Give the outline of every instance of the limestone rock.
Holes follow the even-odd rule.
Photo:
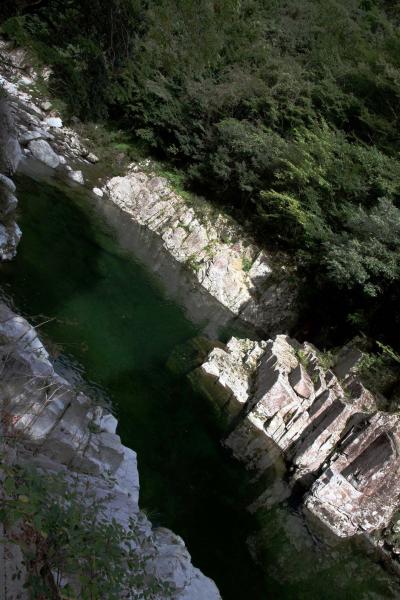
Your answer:
[[[46,350],[33,327],[24,319],[0,302],[0,356],[2,367],[0,390],[1,427],[6,435],[1,439],[2,449],[8,461],[33,466],[47,473],[61,473],[81,490],[83,502],[89,490],[92,497],[106,501],[105,511],[107,516],[126,528],[133,521],[141,533],[134,548],[147,557],[143,566],[144,574],[154,575],[170,587],[172,600],[221,600],[215,584],[192,565],[190,556],[182,539],[165,529],[154,529],[139,507],[139,482],[136,453],[123,446],[116,432],[117,422],[115,418],[64,379],[54,370]],[[9,545],[1,534],[0,547],[0,595],[6,586],[16,592],[14,597],[27,598],[23,587],[25,574],[18,547],[10,553]],[[21,567],[21,579],[12,578],[15,569]],[[12,448],[3,440],[13,439]],[[68,574],[62,574],[70,582]],[[2,491],[0,476],[0,496]]]
[[[71,170],[68,174],[70,178],[71,179],[77,183],[81,184],[82,186],[84,183],[84,177],[82,171],[78,170],[74,171],[75,170]]]
[[[254,242],[248,239],[239,225],[227,217],[213,215],[205,202],[203,211],[195,210],[183,198],[172,191],[165,179],[139,171],[141,165],[134,165],[126,176],[112,178],[104,187],[111,200],[135,222],[147,228],[162,239],[164,247],[176,261],[186,266],[204,289],[235,315],[259,328],[269,332],[286,329],[295,317],[294,301],[296,294],[296,286],[290,283],[285,272],[272,267],[273,257],[261,252]]]
[[[54,151],[47,141],[40,139],[29,142],[28,147],[32,153],[34,157],[47,165],[52,168],[57,168],[60,162],[58,155]]]

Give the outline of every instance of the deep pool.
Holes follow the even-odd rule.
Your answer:
[[[119,433],[124,443],[137,451],[141,486],[141,504],[154,523],[169,527],[184,538],[195,564],[216,581],[224,600],[356,600],[400,597],[397,586],[379,566],[350,546],[329,550],[312,538],[296,510],[282,507],[267,512],[261,518],[251,517],[244,509],[253,497],[248,473],[221,448],[221,427],[207,402],[194,393],[184,376],[176,375],[165,365],[175,348],[207,329],[207,322],[194,324],[187,316],[187,311],[167,294],[167,286],[121,245],[117,231],[107,223],[93,198],[78,188],[71,188],[45,177],[37,180],[20,174],[17,181],[23,237],[16,260],[0,267],[2,291],[24,315],[37,324],[44,323],[40,328],[50,344],[59,366],[71,377],[83,377],[91,384],[92,391],[111,403],[119,419]],[[262,529],[264,541],[263,557],[264,575],[251,559],[245,540]]]

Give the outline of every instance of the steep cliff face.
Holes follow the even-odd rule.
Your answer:
[[[214,583],[191,564],[190,556],[181,538],[164,528],[154,528],[139,508],[139,480],[135,452],[123,446],[116,432],[117,421],[110,413],[71,385],[54,370],[48,355],[34,328],[4,305],[0,305],[0,358],[2,369],[0,385],[1,451],[6,463],[32,466],[44,472],[60,473],[74,480],[83,491],[88,490],[96,497],[105,499],[108,516],[126,528],[132,519],[139,533],[139,541],[144,555],[149,557],[144,567],[144,571],[169,587],[168,597],[178,600],[218,600],[220,596]],[[0,596],[6,600],[29,597],[24,587],[26,571],[21,550],[10,541],[0,544]],[[7,492],[0,485],[0,500]],[[2,531],[2,540],[7,539],[9,531]],[[69,582],[69,575],[66,571],[62,576]],[[19,571],[23,574],[20,578],[14,576]]]
[[[309,343],[300,344],[284,335],[279,335],[267,342],[256,342],[232,338],[225,348],[213,348],[204,364],[191,375],[208,397],[218,404],[230,424],[230,432],[224,442],[236,457],[261,476],[281,458],[288,467],[286,482],[267,488],[253,504],[252,509],[273,504],[290,496],[296,484],[300,484],[305,491],[304,510],[337,536],[345,539],[357,535],[373,535],[377,544],[389,546],[383,538],[399,506],[399,480],[400,470],[399,445],[400,417],[396,414],[388,414],[377,410],[374,397],[356,377],[355,368],[361,355],[358,351],[348,349],[339,355],[332,369],[326,367],[323,356]]]

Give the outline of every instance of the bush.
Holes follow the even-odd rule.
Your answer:
[[[4,496],[0,505],[0,522],[5,524],[13,542],[21,548],[28,575],[26,585],[32,599],[45,600],[62,598],[86,600],[119,600],[129,592],[129,598],[147,599],[156,598],[161,591],[164,597],[169,597],[169,590],[156,579],[145,574],[145,563],[152,557],[151,548],[146,552],[138,525],[132,520],[128,531],[114,519],[110,520],[106,510],[107,498],[98,498],[91,492],[89,482],[86,487],[71,475],[66,479],[62,473],[52,475],[44,474],[32,467],[8,466],[2,463]],[[17,571],[14,576],[20,578]]]

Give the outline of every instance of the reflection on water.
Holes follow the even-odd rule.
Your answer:
[[[227,316],[213,305],[208,305],[193,292],[189,303],[187,282],[181,286],[181,273],[168,265],[158,248],[138,230],[129,230],[116,211],[104,209],[117,231],[105,224],[96,200],[86,197],[82,190],[69,190],[44,179],[36,181],[21,175],[17,181],[21,210],[20,223],[24,234],[16,262],[0,266],[0,276],[4,292],[12,297],[17,308],[37,323],[52,319],[40,329],[51,345],[59,369],[80,384],[92,386],[92,390],[101,400],[112,403],[118,415],[122,440],[138,452],[141,481],[141,503],[149,512],[153,522],[170,527],[185,539],[196,565],[216,581],[225,600],[294,600],[398,598],[386,573],[355,549],[328,549],[315,541],[294,509],[281,506],[254,517],[245,510],[255,494],[247,472],[227,454],[220,445],[221,428],[210,406],[195,394],[182,374],[172,372],[166,365],[175,348],[207,330],[216,333],[217,324],[229,322]],[[264,578],[251,559],[246,544],[247,538],[256,532],[257,527],[262,528],[263,545],[253,537],[252,548],[259,546],[266,574]],[[164,285],[138,260],[150,264],[152,252],[154,265],[164,275]],[[136,259],[128,255],[128,247],[135,250]],[[185,309],[176,301],[185,296]]]

